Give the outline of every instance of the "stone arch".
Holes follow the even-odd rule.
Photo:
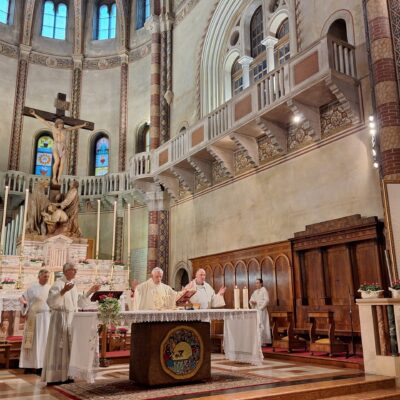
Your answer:
[[[240,24],[240,35],[242,39],[241,42],[241,51],[242,55],[246,55],[251,56],[250,31],[250,24],[253,16],[256,10],[261,6],[263,15],[264,37],[265,35],[265,11],[264,6],[262,0],[254,0],[247,6],[243,12]]]
[[[223,69],[224,73],[224,101],[228,101],[232,96],[232,82],[231,78],[232,74],[231,73],[233,64],[238,57],[240,57],[240,54],[238,49],[231,49],[226,56],[224,61],[224,65]]]
[[[176,266],[173,275],[172,281],[171,283],[175,290],[179,290],[184,286],[190,281],[191,277],[191,272],[189,267],[187,263],[183,261],[180,261]],[[185,280],[185,276],[187,279],[187,283],[185,284],[184,285]]]
[[[136,131],[135,138],[135,154],[140,153],[145,151],[145,142],[147,131],[148,133],[150,129],[150,125],[149,122],[145,121],[139,124]]]
[[[335,21],[340,19],[344,20],[346,24],[347,38],[348,43],[355,46],[355,42],[354,23],[353,17],[350,11],[343,9],[336,11],[327,18],[325,22],[321,31],[321,38],[327,35],[330,27]]]

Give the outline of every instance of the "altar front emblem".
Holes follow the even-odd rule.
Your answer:
[[[160,360],[163,370],[169,375],[176,379],[185,379],[193,377],[199,370],[203,363],[203,358],[204,346],[200,334],[194,329],[188,326],[183,325],[171,329],[165,336],[160,347]]]

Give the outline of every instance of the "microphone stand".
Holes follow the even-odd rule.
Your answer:
[[[350,351],[347,357],[349,357],[356,356],[354,338],[353,323],[352,310],[352,306],[354,298],[351,295],[350,289],[348,286],[349,302],[349,311],[351,330],[351,354]]]

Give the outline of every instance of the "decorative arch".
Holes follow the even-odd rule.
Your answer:
[[[224,101],[228,101],[232,96],[232,68],[235,62],[240,56],[239,50],[237,49],[231,49],[226,56],[224,62],[224,92],[225,96],[224,97]]]
[[[241,52],[242,50],[242,55],[246,55],[251,56],[250,30],[251,21],[256,10],[261,6],[264,18],[264,22],[265,20],[265,11],[263,7],[263,0],[255,0],[248,5],[243,12],[240,24],[240,34],[242,37],[242,42],[241,40],[242,45]],[[265,22],[264,24],[264,37],[265,35]]]
[[[261,268],[260,264],[256,258],[253,258],[248,261],[248,270],[249,290],[251,294],[255,289],[256,289],[255,284],[256,279],[261,278]]]
[[[264,282],[264,286],[265,286],[269,294],[270,301],[270,305],[276,304],[277,295],[276,294],[276,278],[274,261],[269,255],[261,261],[261,276]]]
[[[344,20],[346,24],[347,38],[348,43],[355,46],[355,41],[354,22],[353,17],[350,11],[342,9],[331,14],[325,22],[321,31],[321,38],[327,35],[330,27],[335,21],[340,19]]]
[[[188,130],[189,128],[189,123],[186,121],[182,122],[178,127],[177,131],[177,135],[182,134]]]
[[[135,154],[150,151],[150,126],[148,122],[143,122],[138,126],[136,134],[136,141]]]
[[[175,290],[179,290],[185,286],[190,281],[191,273],[190,269],[187,263],[183,261],[181,261],[176,265],[172,280],[173,286]]]
[[[227,287],[224,297],[228,308],[233,306],[234,294],[233,289],[235,285],[235,269],[232,263],[226,263],[224,266],[224,285]]]
[[[275,264],[276,284],[277,297],[279,300],[279,305],[283,306],[287,306],[292,305],[292,269],[290,261],[288,257],[284,254],[280,254],[275,260]]]
[[[243,260],[239,260],[235,265],[235,283],[241,290],[244,286],[248,287],[248,277],[247,268],[245,263]]]
[[[94,32],[93,36],[95,40],[107,40],[116,38],[117,24],[117,2],[108,0],[97,0],[95,10],[93,21],[94,19]]]
[[[61,40],[67,40],[68,13],[69,15],[68,2],[65,0],[45,0],[43,3],[42,13],[42,17],[41,36]]]
[[[101,176],[109,173],[110,169],[110,139],[108,134],[104,131],[98,131],[92,136],[89,148],[90,148],[89,167],[89,175],[96,176]]]

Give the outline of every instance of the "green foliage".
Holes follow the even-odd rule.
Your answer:
[[[120,304],[118,300],[112,297],[106,297],[100,300],[98,309],[99,311],[99,318],[101,322],[107,326],[112,325],[118,325],[120,318],[120,314],[121,308]]]
[[[365,283],[361,284],[359,290],[364,291],[378,291],[382,290],[382,288],[379,283],[363,282]]]
[[[390,287],[393,289],[398,290],[400,290],[400,280],[395,280]]]

